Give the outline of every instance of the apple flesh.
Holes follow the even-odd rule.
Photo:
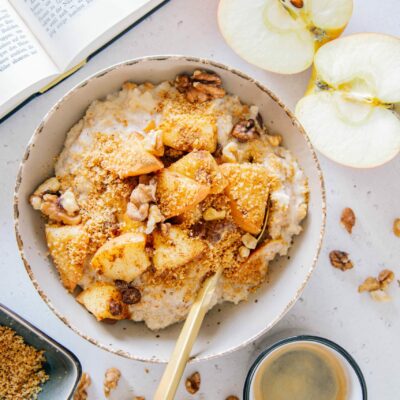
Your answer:
[[[355,34],[328,43],[319,49],[315,56],[314,69],[306,96],[299,101],[296,107],[296,115],[303,126],[316,149],[329,158],[343,165],[360,168],[368,168],[385,164],[400,152],[400,119],[397,111],[400,100],[400,39],[382,34]]]
[[[346,26],[351,16],[353,4],[352,0],[242,0],[221,0],[218,9],[218,21],[221,33],[230,47],[240,56],[250,63],[267,70],[283,74],[292,74],[300,72],[311,66],[316,49],[322,44],[339,36]]]

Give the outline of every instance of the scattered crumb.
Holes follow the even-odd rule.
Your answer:
[[[350,235],[351,233],[356,221],[356,218],[353,210],[352,209],[347,207],[348,208],[343,209],[340,221],[342,225],[346,230]]]
[[[231,395],[227,397],[226,400],[239,400],[239,398],[237,396]]]
[[[105,396],[108,397],[111,391],[117,387],[121,375],[120,371],[116,368],[113,367],[106,370],[103,384],[103,388]]]
[[[136,396],[132,399],[135,400],[145,400],[145,398],[141,396]]]
[[[198,391],[200,387],[201,379],[199,372],[196,372],[186,379],[185,385],[186,389],[190,394],[194,394]]]
[[[87,389],[90,385],[91,384],[91,380],[90,376],[86,373],[84,372],[79,382],[73,398],[75,400],[85,400],[88,398]]]
[[[393,225],[393,230],[394,234],[398,237],[400,237],[400,218],[398,218],[394,220]]]
[[[149,373],[149,369],[147,368],[145,368],[145,373],[149,374],[147,373]]]
[[[49,379],[43,368],[43,364],[45,361],[44,351],[39,350],[25,343],[23,337],[19,336],[13,329],[4,326],[0,326],[0,400],[32,399],[36,399],[41,389],[41,385]]]
[[[329,257],[331,265],[336,268],[342,270],[340,271],[345,271],[353,268],[353,264],[349,257],[349,254],[345,252],[337,250],[336,250],[329,252]]]
[[[378,278],[371,277],[367,277],[362,284],[357,288],[360,293],[365,291],[369,292],[373,300],[381,302],[385,302],[391,300],[390,296],[384,291],[388,288],[390,283],[394,281],[395,277],[394,273],[391,270],[385,269],[379,273]]]

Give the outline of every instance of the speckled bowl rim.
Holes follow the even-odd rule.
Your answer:
[[[366,382],[363,374],[359,366],[353,357],[342,347],[336,343],[328,339],[317,336],[307,335],[299,335],[280,340],[269,347],[260,354],[252,365],[246,378],[243,393],[243,400],[250,400],[250,395],[251,385],[257,369],[262,362],[266,358],[275,350],[288,344],[302,341],[319,343],[328,347],[334,350],[342,356],[343,356],[355,373],[359,381],[362,392],[362,400],[366,400],[368,399]]]
[[[204,361],[227,355],[248,345],[263,335],[275,325],[286,314],[299,298],[314,270],[321,250],[326,222],[326,191],[322,171],[315,151],[304,129],[294,115],[278,97],[257,80],[236,69],[214,61],[202,58],[180,55],[158,55],[137,58],[124,61],[103,69],[93,74],[76,85],[58,100],[44,117],[29,141],[18,171],[14,195],[14,226],[18,248],[26,270],[35,288],[44,301],[60,320],[77,334],[100,348],[129,359],[151,363],[167,363],[168,360],[140,357],[121,349],[115,349],[99,341],[84,333],[78,328],[70,323],[66,317],[61,312],[57,310],[41,288],[34,275],[30,265],[24,255],[23,242],[19,230],[18,190],[21,183],[23,169],[37,138],[47,122],[63,103],[68,100],[70,96],[93,80],[103,76],[115,70],[139,63],[150,61],[162,62],[168,60],[187,62],[195,62],[203,64],[205,68],[209,66],[227,71],[254,84],[280,106],[303,137],[311,154],[319,177],[319,181],[322,198],[322,220],[319,241],[311,266],[304,280],[297,291],[280,314],[263,329],[239,345],[214,354],[192,357],[189,362]]]

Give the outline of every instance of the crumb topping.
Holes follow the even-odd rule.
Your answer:
[[[43,368],[43,364],[46,362],[44,351],[39,350],[25,343],[23,338],[10,328],[4,326],[0,326],[0,398],[5,400],[26,399],[36,399],[41,389],[41,385],[45,383],[49,378]]]

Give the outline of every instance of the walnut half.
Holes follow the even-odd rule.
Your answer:
[[[353,264],[349,257],[349,254],[345,252],[337,250],[336,250],[329,252],[329,258],[332,266],[343,271],[345,271],[353,268]]]
[[[41,204],[42,204],[43,196],[46,194],[55,194],[60,190],[61,186],[60,182],[59,181],[56,177],[51,177],[53,178],[50,178],[45,181],[40,185],[38,187],[30,197],[30,202],[32,206],[35,210],[40,210]]]
[[[110,368],[106,370],[103,385],[104,393],[105,397],[109,397],[109,394],[112,392],[110,391],[114,389],[117,387],[119,380],[121,376],[121,372],[116,368]]]
[[[130,201],[127,205],[127,214],[132,220],[141,222],[146,220],[149,216],[150,202],[156,202],[156,195],[155,197],[156,190],[156,183],[155,179],[150,179],[147,184],[139,183],[133,190],[130,196]]]
[[[196,372],[194,373],[186,379],[185,385],[186,389],[190,394],[194,394],[198,391],[200,387],[201,379],[199,372]]]
[[[342,225],[346,230],[350,235],[351,233],[356,221],[356,218],[354,212],[351,208],[347,207],[348,208],[343,209],[340,220]]]
[[[361,285],[359,285],[358,290],[360,293],[365,292],[369,292],[373,300],[380,302],[385,302],[391,300],[390,296],[385,291],[389,285],[393,281],[395,277],[394,273],[391,270],[385,269],[379,273],[378,278],[372,277],[367,277]]]
[[[66,225],[78,225],[81,221],[81,215],[70,215],[63,207],[59,197],[55,195],[49,194],[45,194],[42,199],[42,202],[40,207],[40,211],[44,214],[49,217],[50,220],[57,222],[61,222]]]
[[[197,70],[193,72],[192,76],[185,74],[178,75],[175,79],[175,86],[180,93],[185,93],[187,100],[192,103],[202,103],[214,99],[224,97],[226,92],[221,86],[222,82],[220,77],[216,74],[211,72]]]
[[[255,123],[256,122],[252,119],[244,120],[246,119],[242,120],[241,120],[235,124],[231,132],[231,135],[236,138],[239,142],[246,142],[254,139],[258,134]]]
[[[79,382],[74,394],[73,399],[74,400],[87,400],[88,397],[87,390],[91,383],[91,381],[90,376],[86,373],[84,372]]]

